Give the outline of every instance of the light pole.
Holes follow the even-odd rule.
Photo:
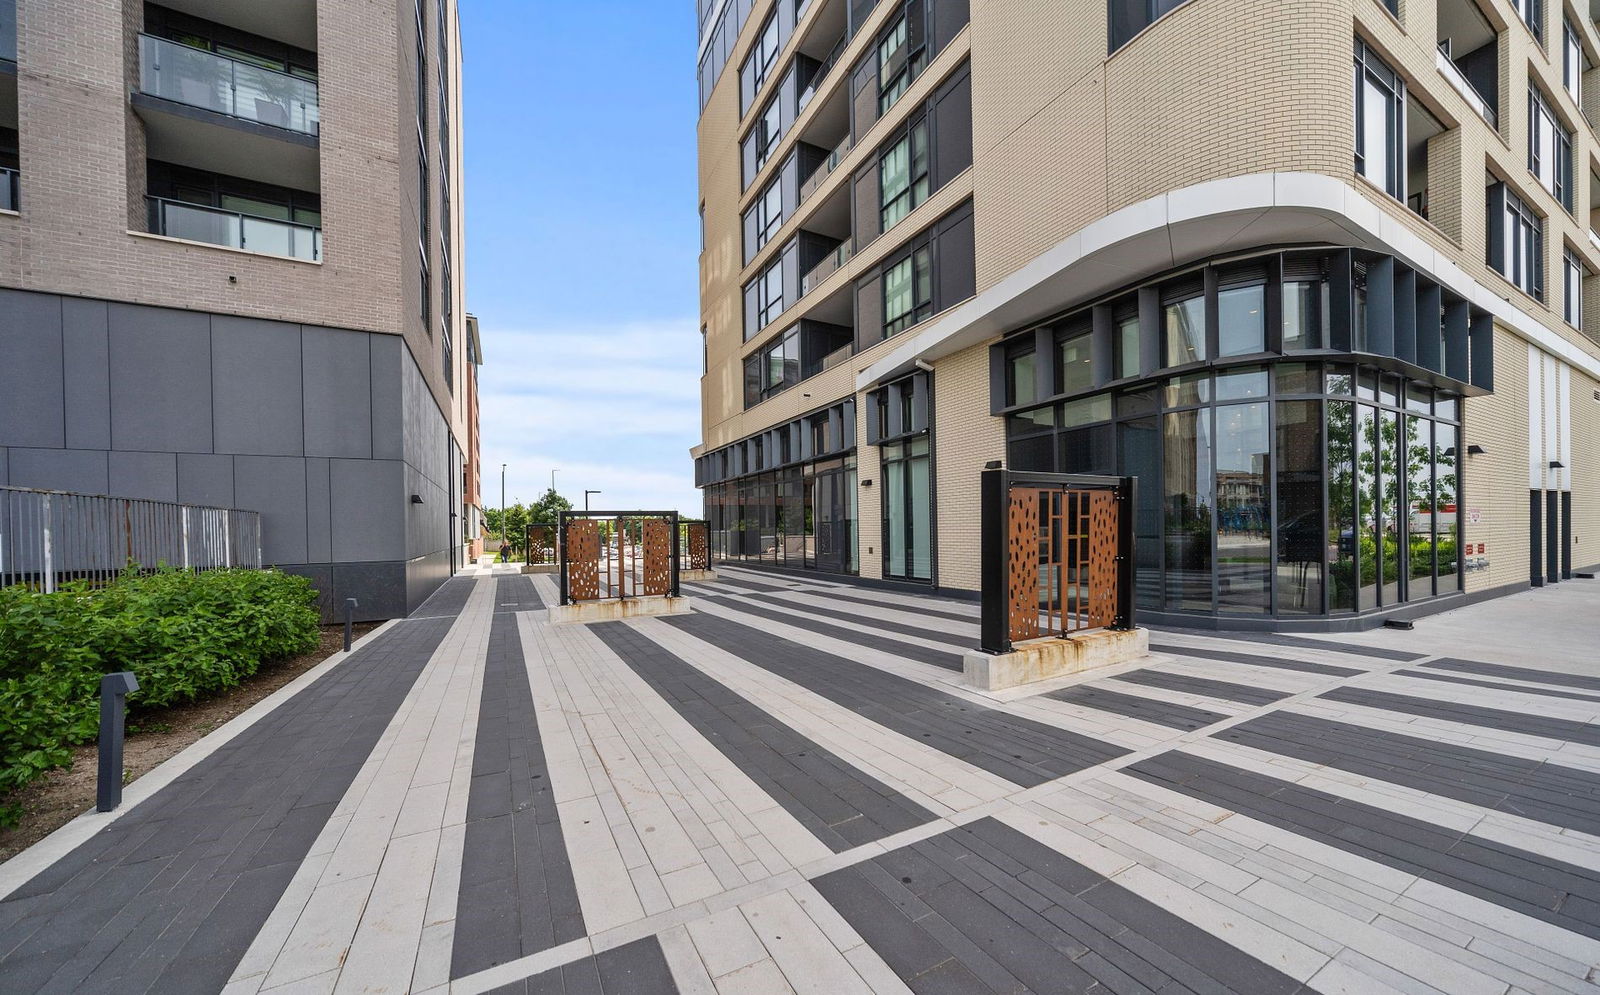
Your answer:
[[[550,490],[553,494],[556,489],[556,474],[559,468],[553,468],[551,471],[551,481]]]
[[[505,488],[506,470],[507,464],[502,463],[502,491],[501,498],[502,526],[502,551],[508,541],[509,527],[505,499]],[[502,558],[504,558],[504,552],[502,552]]]
[[[585,511],[589,512],[589,496],[592,494],[598,494],[603,492],[597,489],[595,490],[589,490],[585,489],[584,494]]]

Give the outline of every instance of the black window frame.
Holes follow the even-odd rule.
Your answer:
[[[1406,203],[1407,154],[1406,135],[1406,105],[1407,97],[1405,81],[1384,59],[1358,38],[1354,47],[1355,172],[1401,202]],[[1386,106],[1393,115],[1384,128],[1387,151],[1387,169],[1382,184],[1367,175],[1366,167],[1368,155],[1366,117],[1370,110],[1367,106],[1368,81],[1387,91]]]
[[[1107,54],[1113,54],[1154,23],[1185,4],[1189,0],[1121,0],[1107,0]],[[1126,16],[1122,19],[1117,18],[1120,9]]]
[[[1569,214],[1573,211],[1573,131],[1565,125],[1552,103],[1537,85],[1529,82],[1529,126],[1528,167],[1543,188],[1553,196]],[[1554,131],[1552,146],[1556,158],[1549,185],[1541,175],[1540,134],[1543,124],[1548,124]]]
[[[882,298],[883,312],[883,338],[888,339],[924,321],[933,314],[934,261],[932,244],[926,242],[913,247],[883,268]],[[901,265],[910,265],[910,308],[890,318],[890,274]]]
[[[892,141],[885,144],[878,156],[877,168],[880,192],[879,217],[879,234],[886,232],[902,221],[932,195],[932,176],[931,169],[932,153],[928,114],[922,113],[909,120],[900,128],[898,136]],[[884,182],[884,166],[890,155],[903,144],[907,146],[906,186],[890,197]],[[888,218],[890,207],[908,201],[903,214],[891,222]],[[920,173],[918,169],[919,138],[921,158]]]

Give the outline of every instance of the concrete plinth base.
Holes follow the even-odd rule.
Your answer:
[[[584,602],[568,605],[553,606],[547,609],[547,620],[552,623],[588,623],[617,620],[635,617],[687,614],[692,610],[692,600],[688,597],[650,596],[619,601],[615,600]]]
[[[718,579],[717,572],[713,569],[702,569],[700,570],[681,570],[679,576],[681,582],[699,582],[714,581]]]
[[[521,569],[521,573],[525,575],[532,574],[555,574],[559,573],[559,564],[524,564]]]
[[[1124,631],[1098,630],[1067,638],[1048,637],[1015,644],[1012,652],[998,655],[974,651],[966,652],[964,659],[964,682],[981,690],[996,691],[1127,662],[1149,654],[1149,632],[1143,628]]]

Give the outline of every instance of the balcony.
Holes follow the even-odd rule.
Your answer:
[[[852,258],[854,250],[854,240],[847,239],[826,255],[802,277],[801,295],[806,296]]]
[[[321,261],[322,230],[316,227],[148,196],[150,228],[153,234],[222,246],[251,252],[282,256],[308,261]]]
[[[0,166],[0,210],[11,211],[18,211],[20,203],[20,170]]]
[[[1499,39],[1497,31],[1483,13],[1476,0],[1440,0],[1437,13],[1435,62],[1439,72],[1490,125],[1498,130],[1499,78]]]
[[[850,152],[853,145],[851,138],[847,133],[844,138],[804,182],[800,186],[798,197],[799,203],[803,204],[826,180]]]
[[[849,34],[840,36],[828,55],[812,70],[809,80],[797,98],[796,116],[803,111],[827,80],[831,73],[837,66],[840,58],[850,39]]]
[[[141,93],[246,121],[313,136],[319,133],[318,87],[315,82],[235,60],[150,35],[141,35]]]

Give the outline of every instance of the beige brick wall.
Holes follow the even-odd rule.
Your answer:
[[[415,158],[415,100],[402,61],[415,45],[401,43],[402,27],[409,41],[412,0],[353,5],[324,0],[317,4],[324,260],[316,264],[132,234],[145,228],[145,135],[127,96],[139,78],[137,33],[142,27],[142,4],[129,0],[18,0],[18,106],[23,198],[21,217],[0,217],[0,286],[405,335],[429,386],[461,437],[465,409],[445,388],[437,334],[428,337],[420,327],[415,291],[417,260],[413,173],[401,167]],[[455,184],[457,293],[464,281],[459,212],[463,199],[459,175]],[[464,302],[456,306],[456,383],[464,376]],[[433,0],[424,0],[428,15],[430,74],[436,73]],[[431,109],[433,141],[438,141],[437,112]]]
[[[1529,533],[1528,508],[1528,360],[1526,343],[1507,330],[1496,328],[1496,392],[1492,397],[1469,399],[1464,406],[1464,446],[1480,445],[1486,452],[1479,456],[1461,456],[1465,498],[1461,505],[1465,516],[1475,507],[1481,511],[1482,522],[1474,526],[1463,521],[1464,541],[1487,544],[1488,570],[1467,573],[1465,586],[1469,593],[1527,581]]]
[[[938,511],[938,583],[943,587],[974,591],[979,589],[980,516],[979,487],[980,473],[985,463],[1004,455],[1004,421],[989,415],[988,376],[988,347],[981,344],[934,363],[935,486]]]

